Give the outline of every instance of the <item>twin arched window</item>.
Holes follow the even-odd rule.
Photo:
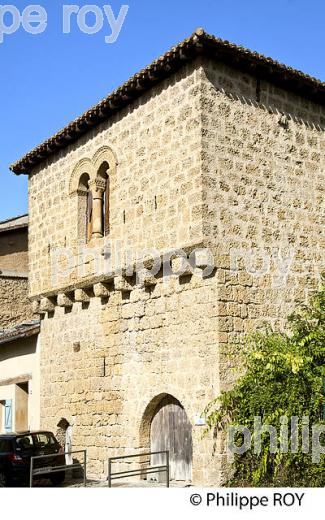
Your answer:
[[[87,243],[93,238],[98,238],[109,235],[110,229],[110,180],[108,171],[109,167],[107,163],[103,163],[97,173],[96,179],[92,182],[88,173],[83,173],[80,178],[78,191],[79,197],[78,210],[79,227],[78,238],[86,238]]]
[[[111,149],[105,145],[98,149],[92,158],[84,157],[76,164],[71,176],[69,189],[70,195],[76,195],[78,216],[77,221],[77,236],[79,240],[85,240],[88,242],[93,238],[99,238],[109,235],[110,231],[111,210],[110,206],[111,194],[111,180],[116,171],[117,163],[115,155]]]

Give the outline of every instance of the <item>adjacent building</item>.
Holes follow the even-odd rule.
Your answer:
[[[39,319],[35,319],[28,296],[28,215],[23,215],[0,223],[0,433],[12,431],[24,431],[37,428],[39,424],[39,400],[40,396],[39,379],[39,362],[37,348],[37,337],[39,330]]]

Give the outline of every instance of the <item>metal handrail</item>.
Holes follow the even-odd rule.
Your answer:
[[[108,487],[112,487],[112,481],[115,480],[125,478],[129,476],[147,475],[157,473],[166,472],[166,487],[169,487],[170,480],[169,461],[169,450],[166,451],[160,451],[143,453],[132,455],[123,456],[117,457],[112,457],[108,459]],[[120,461],[127,459],[157,455],[159,454],[165,454],[166,458],[166,464],[158,466],[150,466],[147,468],[141,468],[130,470],[126,470],[118,472],[112,473],[112,462]],[[146,461],[140,461],[140,464],[144,464],[149,463],[150,465],[150,460]]]
[[[87,470],[87,450],[79,450],[77,451],[70,451],[62,453],[43,455],[31,457],[30,472],[30,487],[33,487],[33,477],[41,475],[47,475],[64,471],[67,471],[74,468],[80,468],[80,465],[82,465],[84,470],[83,478],[84,488],[87,484],[86,474]],[[68,455],[78,454],[83,453],[83,462],[81,463],[79,462],[68,465],[52,466],[44,468],[34,468],[34,461],[40,459],[44,459]]]

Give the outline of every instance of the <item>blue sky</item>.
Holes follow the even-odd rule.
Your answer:
[[[37,2],[47,10],[48,24],[44,34],[30,35],[21,28],[13,34],[6,36],[0,46],[0,70],[1,108],[0,129],[1,133],[0,174],[0,220],[27,212],[27,177],[11,174],[7,166],[106,95],[130,76],[184,38],[190,35],[196,27],[203,26],[206,31],[269,56],[319,78],[325,80],[324,42],[325,24],[325,4],[324,0],[196,0],[105,0],[41,1]],[[101,32],[91,35],[82,34],[76,23],[76,19],[72,17],[71,34],[62,34],[62,6],[73,3],[80,6],[95,4],[100,7],[110,4],[117,15],[123,2],[130,7],[117,41],[113,44],[105,44],[105,37],[111,33],[107,20]],[[22,12],[25,7],[38,1],[7,0]],[[91,16],[87,19],[89,24],[94,22]],[[7,17],[5,21],[8,25],[12,21]]]

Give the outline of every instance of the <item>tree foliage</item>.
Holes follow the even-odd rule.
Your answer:
[[[280,419],[282,415],[289,418],[289,453],[282,453],[279,448],[276,453],[271,453],[269,433],[262,434],[261,452],[256,454],[252,448],[241,455],[235,455],[233,466],[233,475],[228,484],[238,486],[325,486],[325,456],[321,455],[319,463],[313,463],[311,450],[304,454],[300,437],[298,453],[291,453],[290,430],[290,417],[299,417],[299,431],[304,417],[309,417],[310,432],[309,439],[311,444],[312,425],[325,424],[323,419],[325,364],[325,294],[323,277],[322,287],[312,298],[309,304],[298,308],[288,319],[288,333],[275,332],[270,326],[247,337],[241,350],[241,363],[243,374],[231,390],[222,393],[220,397],[211,403],[206,411],[208,426],[216,431],[223,429],[230,425],[242,425],[254,432],[254,417],[260,416],[263,424],[273,425],[280,433]],[[239,446],[242,438],[238,433],[237,442]]]

